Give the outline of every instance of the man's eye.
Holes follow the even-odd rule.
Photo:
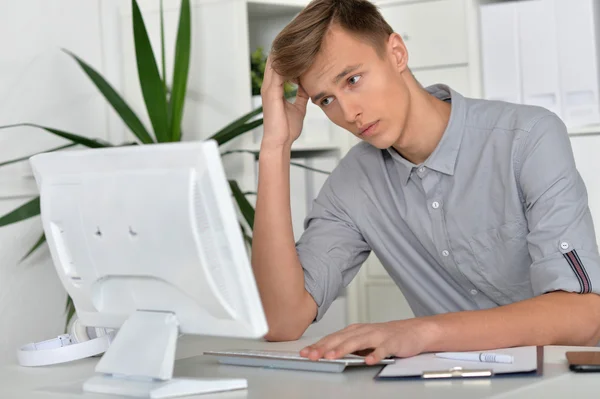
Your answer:
[[[331,102],[331,97],[327,97],[321,101],[321,105],[326,106],[330,104]],[[326,102],[327,101],[329,102]]]
[[[361,76],[362,75],[355,75],[350,78],[349,81],[351,85],[355,85],[360,80]]]

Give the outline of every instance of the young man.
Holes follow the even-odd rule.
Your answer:
[[[342,287],[349,283],[372,249],[408,300],[417,318],[385,323],[352,325],[300,351],[311,359],[340,357],[356,351],[373,350],[366,360],[372,364],[389,355],[404,357],[428,351],[478,350],[525,345],[596,345],[600,338],[600,261],[585,187],[576,169],[565,126],[554,114],[542,108],[465,98],[443,84],[423,89],[407,67],[409,55],[401,37],[384,21],[375,6],[365,0],[315,0],[276,37],[262,88],[264,124],[253,246],[252,263],[269,325],[268,340],[293,340],[301,336],[310,323],[321,318]],[[295,245],[291,225],[289,172],[291,144],[299,137],[308,98],[320,106],[330,120],[363,140],[349,152],[324,185],[306,221],[306,231]],[[284,99],[282,85],[287,79],[300,84],[294,105]]]

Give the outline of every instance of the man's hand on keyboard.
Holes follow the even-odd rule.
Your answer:
[[[354,324],[323,338],[317,342],[302,349],[300,355],[316,361],[321,358],[334,359],[353,353],[363,355],[369,353],[365,360],[367,364],[374,364],[389,356],[408,357],[416,355],[424,351],[430,336],[428,325],[422,319],[408,319],[410,320],[393,321],[384,323],[364,324]]]

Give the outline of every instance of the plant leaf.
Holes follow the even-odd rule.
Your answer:
[[[315,172],[324,174],[328,175],[332,173],[327,171],[326,171],[312,167],[302,164],[294,162],[290,162],[291,165],[309,170]]]
[[[187,87],[188,76],[190,60],[191,34],[190,0],[182,0],[179,21],[179,26],[176,41],[175,54],[171,95],[170,100],[170,133],[172,141],[181,141],[181,124],[183,116],[184,106]]]
[[[92,148],[100,148],[112,146],[112,144],[106,142],[102,142],[96,139],[91,139],[83,136],[77,135],[60,130],[39,125],[31,123],[22,123],[18,124],[0,126],[0,129],[11,128],[15,127],[28,126],[43,129],[47,131],[60,137],[64,138],[73,142],[79,144]]]
[[[161,79],[156,60],[145,25],[142,15],[136,0],[132,0],[133,20],[133,28],[138,74],[139,80],[147,111],[154,130],[155,136],[158,142],[165,142],[169,141],[168,129],[167,102],[164,82]]]
[[[58,147],[37,153],[16,159],[11,160],[0,163],[0,167],[19,162],[25,161],[29,159],[31,157],[38,154],[57,151],[60,150],[78,145],[77,143],[74,143],[59,147]]]
[[[163,0],[160,0],[160,21],[161,43],[161,51],[162,73],[162,79],[165,89],[165,93],[168,93],[167,87],[166,74],[165,47],[164,32],[164,17],[163,4]]]
[[[67,332],[67,328],[69,324],[70,321],[75,314],[75,307],[71,297],[67,294],[67,299],[65,307],[66,317],[65,328],[65,332]]]
[[[109,103],[118,114],[131,131],[142,143],[147,144],[153,143],[154,141],[142,123],[137,116],[108,82],[95,70],[89,65],[68,50],[63,49],[63,51],[73,57],[83,70],[88,76]]]
[[[242,153],[254,155],[255,157],[259,155],[259,150],[249,150],[239,149],[237,150],[231,150],[221,153],[221,157],[225,157],[224,156],[236,153]]]
[[[248,235],[248,234],[245,227],[241,222],[240,224],[240,228],[242,232],[243,237],[247,244],[251,247],[252,243],[252,237]]]
[[[251,122],[245,125],[245,126],[249,127],[245,130],[239,131],[231,137],[233,131],[239,127],[244,126],[245,123],[253,117],[262,113],[264,108],[261,106],[242,116],[220,130],[209,138],[216,140],[220,145],[228,141],[249,130],[261,125],[263,122],[262,118]],[[285,95],[285,99],[295,96],[297,92],[295,89],[294,91]]]
[[[246,123],[250,119],[255,116],[260,114],[263,110],[262,106],[244,115],[229,124],[214,134],[211,138],[219,141],[219,137],[226,135],[232,130]]]
[[[251,154],[255,156],[260,156],[260,152],[255,150],[235,149],[237,150],[231,150],[221,153],[221,157],[232,154],[237,153],[244,153]],[[290,164],[291,165],[309,170],[315,172],[329,175],[331,172],[323,170],[302,164],[291,161]]]
[[[11,212],[1,217],[0,218],[0,227],[19,222],[38,215],[40,214],[40,198],[36,197],[23,205],[17,208]]]
[[[247,199],[242,192],[237,182],[233,180],[229,180],[230,187],[233,195],[241,212],[249,227],[252,229],[254,222],[255,210]]]
[[[288,99],[295,97],[297,94],[297,89],[290,89],[290,91],[285,92],[284,95],[285,98]]]
[[[257,127],[263,124],[263,118],[247,123],[225,132],[217,136],[216,134],[209,138],[217,141],[218,145],[221,145],[239,136],[244,133]]]
[[[36,243],[28,252],[28,253],[23,256],[20,261],[21,262],[23,261],[36,251],[39,247],[45,243],[46,239],[45,235],[43,232],[41,236]]]

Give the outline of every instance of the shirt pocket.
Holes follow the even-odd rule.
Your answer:
[[[527,240],[528,229],[525,219],[506,223],[497,228],[486,230],[474,236],[468,241],[475,263],[474,271],[477,284],[484,293],[501,305],[529,298],[533,296],[530,277],[531,258],[529,254]]]

